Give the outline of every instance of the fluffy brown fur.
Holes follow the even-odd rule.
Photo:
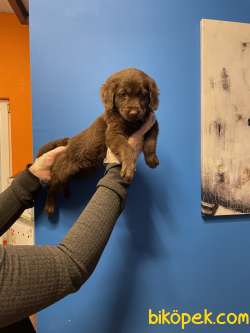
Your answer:
[[[58,146],[67,145],[67,149],[57,157],[53,165],[51,171],[51,180],[48,187],[48,193],[45,210],[50,216],[54,213],[55,203],[55,196],[58,191],[65,187],[70,177],[80,172],[85,174],[101,165],[106,154],[107,146],[110,147],[111,151],[117,156],[122,165],[121,174],[127,181],[131,181],[134,175],[136,162],[136,156],[134,151],[127,141],[128,137],[134,132],[141,127],[147,118],[150,112],[156,111],[159,102],[158,99],[159,92],[155,81],[143,72],[134,68],[129,68],[113,74],[106,81],[101,88],[100,94],[105,110],[103,114],[97,118],[91,126],[72,138],[66,138],[48,143],[39,150],[38,156]],[[159,127],[157,121],[144,137],[144,142],[143,151],[146,163],[149,167],[154,168],[160,163],[156,155],[156,146]]]

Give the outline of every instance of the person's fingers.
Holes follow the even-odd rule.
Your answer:
[[[142,126],[142,130],[144,133],[145,134],[154,124],[156,120],[154,113],[150,113],[149,117],[145,124]]]
[[[120,164],[120,163],[118,159],[114,153],[113,153],[109,147],[108,147],[105,159],[104,158],[104,162],[105,164],[110,163],[116,163]]]
[[[59,154],[66,150],[67,146],[60,146],[58,147],[53,149],[46,153],[48,155],[46,156],[54,157],[54,158]]]
[[[66,150],[67,146],[62,146],[55,148],[49,151],[43,155],[41,157],[47,158],[46,159],[46,160],[51,162],[51,164],[54,162],[55,158]]]
[[[33,164],[33,168],[38,168],[42,170],[49,170],[58,155],[62,153],[62,152],[66,150],[66,146],[61,146],[45,153],[36,159],[34,163]]]
[[[151,112],[147,120],[137,132],[134,133],[138,135],[143,135],[149,131],[151,129],[154,124],[156,120],[155,116],[153,112]]]

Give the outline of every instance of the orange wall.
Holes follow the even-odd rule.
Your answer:
[[[28,26],[21,25],[15,15],[13,14],[0,13],[0,72],[0,98],[8,98],[10,103],[11,119],[12,145],[12,156],[13,174],[23,169],[32,159],[32,124],[31,101],[30,63],[29,62],[29,35]]]

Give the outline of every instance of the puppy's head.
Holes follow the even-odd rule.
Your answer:
[[[101,88],[101,98],[107,113],[111,114],[118,112],[123,119],[130,122],[133,122],[144,119],[148,112],[152,111],[156,111],[159,103],[158,97],[159,95],[159,91],[155,81],[142,71],[134,68],[129,68],[116,73],[115,73],[108,78]]]

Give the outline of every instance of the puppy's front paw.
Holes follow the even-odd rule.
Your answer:
[[[150,168],[155,168],[159,165],[159,161],[157,156],[155,154],[151,154],[147,156],[145,156],[145,160],[147,164]]]
[[[133,179],[135,174],[136,168],[134,163],[130,164],[128,164],[124,162],[125,163],[122,163],[121,175],[126,181],[130,183]]]

